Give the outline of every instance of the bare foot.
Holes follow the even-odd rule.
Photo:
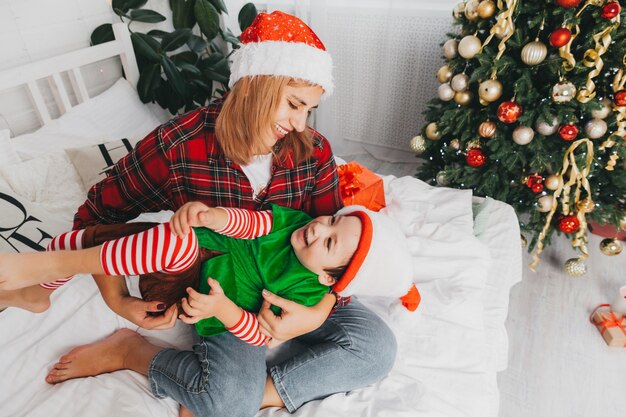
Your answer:
[[[181,404],[180,406],[179,413],[179,417],[194,417],[194,416],[191,412],[191,411]]]
[[[8,291],[0,291],[0,309],[8,307],[14,307],[26,310],[35,313],[40,313],[46,311],[50,305],[50,295],[52,291],[38,286],[39,285]]]
[[[120,329],[108,337],[97,342],[90,344],[77,347],[73,349],[68,353],[60,358],[50,371],[46,377],[46,382],[54,384],[71,379],[98,375],[111,372],[118,370],[127,369],[124,361],[129,348],[130,349],[138,344],[144,343],[144,339],[137,333],[129,329]]]

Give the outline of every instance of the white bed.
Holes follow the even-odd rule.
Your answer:
[[[508,341],[505,326],[510,288],[521,279],[521,250],[517,219],[511,207],[498,201],[472,198],[470,192],[430,187],[414,178],[384,178],[389,213],[404,225],[419,274],[414,277],[424,300],[416,313],[407,313],[393,299],[362,299],[391,325],[399,342],[398,360],[389,376],[375,385],[306,404],[294,414],[299,417],[328,416],[497,417],[499,398],[496,374],[507,367]],[[97,179],[100,171],[90,158],[99,158],[97,143],[110,142],[109,151],[119,153],[121,137],[135,142],[160,122],[138,99],[132,87],[137,82],[137,73],[124,25],[116,27],[117,42],[0,73],[0,92],[18,84],[35,85],[33,80],[48,77],[58,80],[60,72],[70,70],[79,104],[72,106],[62,81],[55,86],[62,116],[52,121],[36,89],[30,90],[44,126],[36,132],[11,139],[0,138],[0,250],[33,250],[37,244],[46,245],[45,231],[50,236],[71,228],[72,213],[84,198],[86,186]],[[119,328],[135,326],[114,315],[103,302],[91,277],[76,278],[52,295],[52,306],[46,313],[34,314],[11,308],[0,313],[0,416],[176,416],[179,408],[173,401],[154,399],[143,376],[127,371],[70,381],[55,386],[47,385],[43,379],[52,364],[71,347],[101,339]],[[122,79],[101,95],[88,100],[78,67],[94,59],[102,59],[120,54],[129,83]],[[140,331],[159,344],[189,348],[192,328],[180,324],[168,331]],[[288,416],[286,410],[270,409],[259,412],[259,416]],[[150,217],[167,221],[168,213],[158,213]],[[281,353],[272,352],[269,361]]]

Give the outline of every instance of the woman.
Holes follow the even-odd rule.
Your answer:
[[[307,114],[317,106],[322,97],[332,93],[332,61],[318,37],[299,19],[280,12],[260,15],[241,36],[243,46],[234,54],[230,83],[232,89],[225,99],[179,117],[158,128],[140,143],[130,155],[119,162],[109,177],[91,189],[86,203],[79,208],[74,222],[77,228],[94,223],[124,222],[142,212],[178,208],[188,201],[201,201],[211,206],[262,209],[273,203],[305,211],[313,216],[333,213],[341,207],[336,170],[329,144],[321,135],[306,126]],[[253,416],[261,406],[286,406],[291,413],[306,402],[371,384],[386,375],[394,362],[396,346],[394,336],[382,320],[355,300],[340,306],[328,317],[338,299],[329,293],[314,307],[305,307],[270,294],[263,294],[266,301],[259,315],[263,333],[276,343],[295,338],[309,346],[306,351],[266,370],[264,350],[246,344],[229,333],[201,339],[192,352],[161,348],[150,344],[134,332],[124,330],[101,342],[74,350],[60,360],[46,379],[51,383],[117,369],[133,369],[147,376],[154,394],[159,397],[169,396],[185,406],[196,416]],[[97,277],[97,282],[108,305],[117,313],[142,327],[165,328],[173,325],[177,313],[174,306],[161,317],[151,317],[146,312],[159,310],[158,303],[147,303],[129,296],[124,281]],[[282,308],[281,316],[275,316],[269,308],[270,303]]]

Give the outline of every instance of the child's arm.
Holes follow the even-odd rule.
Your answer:
[[[209,294],[201,294],[191,288],[187,289],[189,300],[183,298],[182,303],[182,307],[187,315],[182,314],[178,317],[187,324],[194,324],[203,319],[211,317],[215,317],[222,322],[229,331],[247,343],[257,346],[263,346],[267,338],[260,332],[258,322],[255,315],[248,312],[242,309],[226,296],[218,282],[212,278],[208,278],[208,282],[211,288]]]
[[[183,205],[171,218],[170,223],[173,232],[177,237],[182,237],[189,233],[190,227],[206,227],[219,233],[232,237],[246,239],[251,239],[268,234],[271,232],[273,216],[271,210],[257,211],[235,208],[225,208],[221,207],[213,208],[199,202],[191,202]]]

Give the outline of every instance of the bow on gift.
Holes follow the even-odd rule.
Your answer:
[[[354,197],[355,194],[358,193],[363,185],[357,178],[362,172],[362,168],[358,164],[352,163],[347,164],[337,167],[339,179],[339,185],[342,198],[350,197]]]

